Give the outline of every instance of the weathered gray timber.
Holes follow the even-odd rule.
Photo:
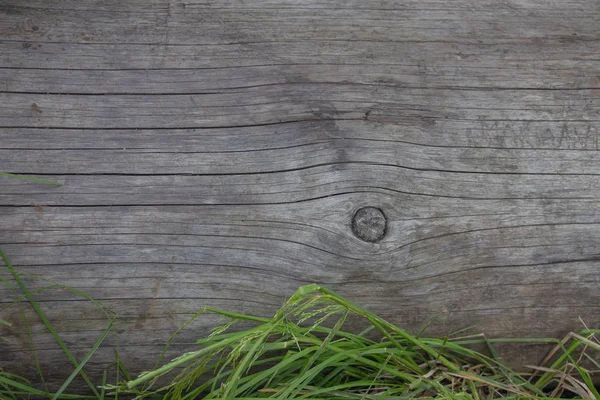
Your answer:
[[[600,3],[596,0],[396,0],[107,0],[0,0],[0,170],[59,181],[64,186],[52,186],[0,177],[0,245],[19,270],[81,289],[118,314],[118,342],[124,362],[135,371],[151,366],[171,332],[204,305],[269,316],[298,285],[317,281],[414,332],[438,316],[429,334],[444,334],[469,326],[492,337],[559,336],[587,325],[600,327]],[[60,288],[35,295],[76,357],[82,357],[107,324],[91,304]],[[32,375],[30,343],[18,308],[0,316],[14,324],[0,327],[0,368]],[[69,374],[68,362],[41,324],[29,313],[39,361],[54,386]],[[547,347],[512,346],[501,349],[508,362],[517,365],[538,362]],[[182,335],[173,350],[183,351],[218,321],[208,316]],[[86,368],[98,372],[113,360],[117,338],[111,335]],[[12,302],[13,292],[1,286],[0,303]],[[32,288],[43,283],[27,278]]]

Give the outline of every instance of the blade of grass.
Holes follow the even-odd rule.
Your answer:
[[[63,186],[63,184],[58,182],[33,177],[24,175],[15,174],[3,172],[0,172],[0,176],[4,176],[12,178],[39,183],[55,185],[59,186]]]
[[[239,388],[240,392],[246,392],[261,382],[261,380],[266,380],[266,385],[270,383],[272,378],[283,370],[290,369],[290,365],[294,364],[296,361],[301,360],[307,355],[317,350],[318,346],[313,346],[304,349],[301,351],[285,359],[281,362],[274,366],[253,376],[251,380],[246,383]],[[296,365],[303,365],[303,362],[301,362]]]
[[[235,342],[241,337],[247,334],[247,332],[241,332],[223,341],[193,352],[187,353],[179,357],[157,369],[141,374],[137,379],[127,382],[126,386],[131,389],[154,378],[165,374],[177,367],[186,364],[199,357],[211,353],[217,349],[222,347],[226,347]],[[258,327],[253,329],[256,330],[260,329],[262,327]]]
[[[382,372],[385,367],[389,362],[392,357],[392,354],[390,354],[377,372],[376,376],[374,378],[371,382],[365,393],[365,397],[366,396],[366,393],[371,390],[371,389],[377,380],[380,376]],[[364,396],[361,400],[365,400],[365,398]]]
[[[32,332],[28,317],[24,307],[21,301],[26,299],[25,296],[20,296],[17,291],[16,287],[10,282],[7,279],[0,277],[0,281],[6,284],[14,294],[15,300],[7,305],[1,308],[0,313],[15,305],[17,305],[23,318],[23,323],[25,327],[27,332],[27,336],[31,350],[35,366],[36,371],[41,381],[42,387],[48,392],[48,388],[44,376],[42,372],[36,350]],[[40,291],[44,289],[42,287]]]
[[[101,388],[99,400],[104,400],[105,396],[106,385],[107,381],[107,370],[106,368],[103,372]]]
[[[511,387],[504,385],[482,376],[480,376],[465,372],[448,372],[447,375],[453,376],[465,379],[469,382],[473,381],[483,383],[488,385],[494,387],[510,392],[514,393],[520,396],[528,397],[535,397]]]
[[[130,374],[129,373],[124,364],[118,359],[117,360],[117,364],[118,368],[123,374],[126,380],[131,380]]]
[[[91,358],[100,346],[113,327],[114,319],[110,321],[110,322],[107,328],[106,328],[90,350],[59,389],[55,394],[51,400],[57,400],[60,395],[69,385],[75,377],[79,374],[83,367]]]
[[[594,384],[593,380],[589,373],[577,365],[575,363],[575,367],[584,381],[586,385],[586,389],[593,395],[595,399],[599,399],[600,400],[600,393]]]
[[[79,364],[60,337],[48,319],[26,287],[5,253],[0,248],[0,258],[3,260],[9,271],[15,280],[18,286],[24,294],[27,299],[38,316],[42,321],[64,353],[77,369]],[[91,381],[82,369],[80,373],[82,377],[88,385],[96,397],[100,395]]]
[[[343,354],[336,354],[338,355],[332,356],[301,374],[298,374],[287,386],[287,387],[279,392],[277,399],[281,400],[294,399],[314,378],[318,374],[326,368],[330,366],[338,363],[346,356]]]
[[[348,300],[338,295],[334,292],[326,288],[316,284],[301,286],[291,298],[297,298],[311,292],[318,292],[324,294],[333,301],[344,306],[356,314],[364,317],[384,335],[399,347],[401,347],[385,328],[389,329],[403,338],[422,349],[433,357],[436,358],[447,367],[452,370],[460,370],[459,366],[451,362],[441,355],[436,351],[407,332],[391,324],[377,316],[360,307]]]
[[[264,343],[267,338],[271,333],[273,329],[272,327],[267,327],[254,341],[254,343],[251,348],[242,359],[240,363],[235,368],[234,372],[228,380],[224,391],[223,396],[227,398],[232,394],[237,393],[238,381],[242,374],[246,372],[247,368],[249,368],[250,363],[254,356],[255,352],[257,352],[261,344]]]
[[[563,349],[563,354],[555,361],[551,365],[548,369],[556,370],[570,358],[572,353],[585,343],[586,344],[595,349],[600,349],[599,345],[581,336],[574,333],[569,333],[563,340],[559,342],[546,358],[547,361],[558,349]],[[545,387],[550,382],[554,376],[552,372],[546,372],[536,381],[535,385],[539,388]],[[569,339],[573,339],[573,343],[566,350],[564,346]]]
[[[300,372],[300,375],[304,374],[314,363],[319,356],[325,349],[326,347],[341,328],[343,325],[349,313],[347,310],[339,319],[323,341],[317,350],[313,353]]]
[[[48,392],[39,390],[22,383],[16,381],[8,378],[2,374],[0,374],[0,383],[20,390],[32,396],[37,396],[43,398],[50,398],[53,394]],[[96,399],[98,396],[82,395],[72,395],[64,394],[60,396],[59,395],[59,399]]]

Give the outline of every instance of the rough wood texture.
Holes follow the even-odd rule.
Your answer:
[[[134,370],[150,367],[170,332],[204,305],[269,315],[298,285],[320,282],[415,332],[438,314],[430,334],[442,334],[471,325],[491,336],[559,336],[581,327],[579,316],[590,325],[600,326],[600,63],[600,9],[597,0],[313,1],[61,0],[0,0],[0,170],[61,181],[64,187],[47,186],[0,177],[0,245],[20,269],[85,291],[119,314],[118,337],[122,357]],[[36,295],[75,354],[82,357],[106,324],[88,303],[63,290],[54,289]],[[31,353],[19,311],[2,316],[15,324],[1,327],[0,358],[3,367],[28,374]],[[50,385],[68,373],[66,360],[34,317],[33,330],[41,367],[51,369]],[[355,236],[352,218],[361,207],[376,207],[386,216],[385,236],[371,243]],[[537,362],[544,347],[506,347],[505,356],[514,364]],[[181,337],[176,350],[183,350],[217,321],[209,316]],[[112,360],[116,337],[110,338],[88,367],[98,371]],[[13,293],[1,287],[0,302],[9,303]]]

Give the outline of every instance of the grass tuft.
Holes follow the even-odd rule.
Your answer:
[[[593,383],[600,371],[587,369],[583,365],[592,350],[597,357],[600,346],[595,337],[600,331],[587,329],[559,340],[549,339],[487,339],[481,335],[465,338],[424,338],[414,335],[360,307],[339,295],[318,285],[300,287],[271,319],[205,308],[184,325],[208,311],[231,319],[207,337],[199,340],[200,349],[184,354],[165,364],[111,389],[121,393],[130,393],[140,399],[155,396],[164,399],[247,399],[262,398],[285,399],[355,399],[359,400],[428,398],[445,399],[517,399],[600,398]],[[494,343],[556,343],[545,367],[532,367],[530,373],[518,373],[505,366],[495,357],[476,352],[467,346],[474,344],[486,344],[494,356]],[[369,336],[343,331],[344,323],[351,314],[370,324]],[[241,332],[228,332],[235,321],[254,321],[258,326]],[[379,334],[377,339],[373,338],[373,330]],[[168,383],[159,385],[160,378]]]
[[[594,386],[600,375],[598,330],[588,328],[561,339],[489,339],[481,335],[465,335],[464,330],[444,338],[426,338],[423,331],[414,335],[366,310],[328,289],[316,284],[300,287],[271,318],[236,313],[205,307],[171,335],[154,368],[132,378],[121,361],[117,343],[115,361],[95,384],[83,369],[115,325],[115,316],[82,292],[47,280],[48,285],[34,291],[28,289],[21,277],[42,278],[18,272],[0,249],[0,256],[14,280],[0,278],[15,294],[15,301],[4,306],[0,311],[28,302],[73,365],[73,371],[58,390],[38,389],[34,383],[0,368],[0,399],[95,399],[118,398],[178,400],[205,399],[210,400],[281,399],[331,400],[335,399],[366,400],[432,399],[465,400],[520,399],[600,399],[600,394]],[[56,287],[64,288],[93,302],[108,319],[108,326],[81,361],[75,358],[35,299],[37,292]],[[532,343],[555,344],[541,366],[530,366],[527,373],[515,372],[500,361],[494,348],[497,343]],[[198,349],[180,355],[164,364],[163,358],[176,335],[193,321],[207,313],[219,314],[223,320],[208,336],[197,341]],[[86,396],[65,393],[79,374],[90,387]],[[345,327],[349,319],[369,326],[360,333]],[[489,355],[472,350],[475,344],[487,346]],[[256,325],[243,331],[235,330],[238,322]],[[43,373],[36,358],[36,368],[43,384]],[[116,377],[115,384],[107,384],[109,374]],[[0,325],[10,325],[9,321],[0,319]]]

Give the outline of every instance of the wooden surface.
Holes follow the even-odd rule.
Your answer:
[[[0,0],[0,170],[60,181],[64,186],[49,186],[0,177],[0,245],[20,271],[36,274],[83,290],[120,315],[117,330],[121,355],[132,370],[150,367],[171,331],[204,305],[264,315],[271,314],[298,285],[319,282],[414,332],[438,315],[430,334],[443,334],[472,325],[490,337],[559,336],[582,327],[579,317],[590,326],[600,326],[600,3],[596,0],[324,1],[192,0]],[[80,359],[107,324],[90,304],[63,290],[54,289],[35,295]],[[0,360],[3,368],[31,374],[31,352],[18,308],[1,315],[14,326],[0,326]],[[41,325],[31,316],[38,358],[53,385],[69,373],[68,362]],[[360,207],[378,208],[387,221],[380,241],[368,242],[356,236],[352,218]],[[507,347],[504,354],[512,364],[535,363],[544,352],[543,347]],[[182,351],[217,321],[208,316],[181,337],[175,349]],[[117,339],[112,335],[88,366],[93,373],[111,362]],[[8,303],[14,295],[2,286],[0,302]],[[31,288],[41,285],[38,280],[26,279]]]

